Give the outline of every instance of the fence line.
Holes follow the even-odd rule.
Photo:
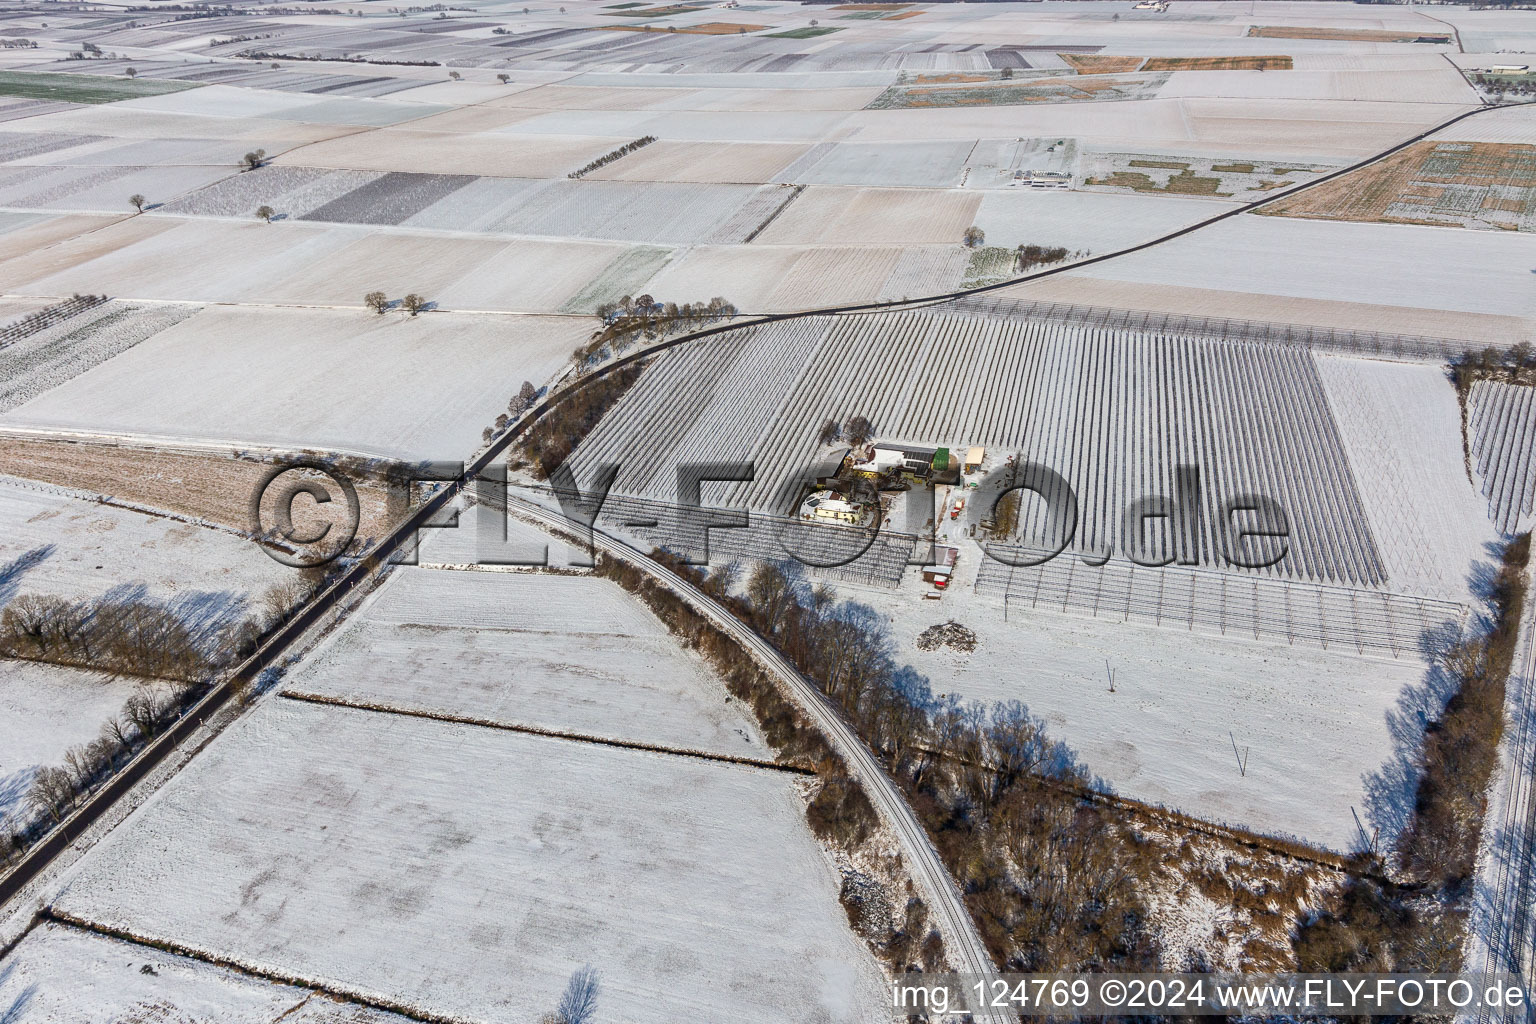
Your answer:
[[[1222,340],[1237,340],[1417,360],[1446,361],[1484,347],[1465,340],[1257,321],[1063,303],[1000,299],[980,296],[962,298],[929,308],[982,315],[1001,319],[1051,321],[1087,327],[1196,336]]]

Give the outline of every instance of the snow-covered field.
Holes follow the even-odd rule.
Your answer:
[[[774,756],[761,738],[750,712],[731,698],[719,680],[617,586],[602,579],[522,573],[421,568],[401,570],[325,647],[287,678],[287,691],[534,728],[768,760]]]
[[[502,412],[525,379],[541,385],[564,364],[572,348],[586,336],[586,324],[575,319],[431,313],[412,318],[398,312],[383,316],[357,311],[243,307],[212,307],[7,414],[3,421],[13,424],[340,449],[417,459],[462,459],[480,447],[481,432]]]
[[[284,579],[285,570],[251,541],[227,531],[102,504],[46,484],[0,476],[0,605],[23,593],[53,594],[72,599],[96,598],[109,592],[126,595],[141,589],[154,599],[169,600],[188,617],[223,620],[240,616],[248,601],[259,599],[266,588]]]
[[[1187,813],[1348,852],[1360,844],[1352,808],[1369,829],[1380,823],[1386,836],[1399,824],[1404,791],[1372,777],[1401,761],[1387,717],[1408,691],[1422,685],[1428,669],[1418,657],[1364,658],[1347,649],[1192,635],[1179,628],[1122,622],[1116,614],[1100,619],[1071,617],[1012,604],[1006,619],[997,603],[953,587],[939,603],[917,601],[910,585],[890,596],[866,590],[846,595],[890,616],[898,655],[929,677],[933,691],[972,700],[1020,700],[1045,721],[1051,734],[1074,748],[1090,771],[1123,795],[1178,808]],[[971,655],[919,651],[912,641],[924,628],[954,618],[981,635],[980,645]],[[1106,666],[1115,669],[1115,692],[1109,692]],[[1244,749],[1249,752],[1245,774],[1236,762]]]
[[[1440,364],[1396,363],[1317,352],[1314,359],[1349,458],[1393,591],[1463,601],[1479,569],[1489,561],[1488,545],[1496,540],[1483,503],[1467,476],[1460,440],[1460,414],[1455,392]]]
[[[37,768],[61,764],[68,748],[94,739],[108,718],[118,713],[134,691],[135,684],[106,674],[25,661],[0,660],[0,838],[6,834],[8,825],[20,824],[26,817],[25,797]]]
[[[750,459],[755,479],[721,487],[720,501],[782,514],[784,487],[826,453],[815,433],[825,418],[869,417],[877,439],[962,449],[975,445],[993,449],[995,461],[1016,452],[1061,474],[1077,492],[1079,522],[1071,549],[1123,556],[1122,515],[1139,498],[1173,494],[1175,466],[1199,466],[1206,536],[1221,537],[1220,503],[1241,493],[1260,493],[1287,509],[1291,548],[1267,573],[1365,587],[1386,582],[1349,464],[1311,359],[1303,349],[1177,334],[1095,329],[1048,319],[1010,319],[947,311],[806,319],[732,332],[662,356],[577,449],[578,474],[600,463],[617,463],[616,493],[675,501],[678,465]],[[691,403],[676,402],[680,390],[701,379],[716,383]],[[1020,533],[1038,538],[1039,522],[1025,515]],[[1203,565],[1220,561],[1213,541],[1199,557]]]
[[[1229,220],[1145,252],[1133,254],[1083,269],[1082,276],[1165,285],[1191,284],[1227,291],[1382,304],[1536,318],[1536,294],[1530,269],[1536,265],[1536,236],[1511,232],[1471,232],[1410,225],[1356,224],[1246,215]]]
[[[55,1024],[67,1021],[116,1021],[124,1024],[172,1020],[181,1024],[403,1024],[410,1018],[321,997],[309,989],[263,981],[236,971],[49,921],[34,929],[9,953],[0,969],[0,1006],[6,1007],[6,1024]]]
[[[90,853],[67,880],[54,904],[67,914],[143,938],[170,940],[241,966],[321,983],[338,993],[457,1018],[532,1022],[554,1005],[573,970],[591,964],[615,1017],[643,1024],[680,1020],[875,1022],[889,1019],[880,971],[849,928],[837,899],[838,873],[806,828],[791,776],[772,771],[356,710],[323,707],[275,698],[235,725]]]

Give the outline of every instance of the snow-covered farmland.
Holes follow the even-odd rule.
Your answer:
[[[559,178],[635,137],[513,135],[497,132],[466,133],[425,131],[401,128],[385,128],[318,143],[289,156],[278,157],[277,163],[359,170],[404,171],[428,174],[476,174],[506,177]]]
[[[212,307],[6,414],[4,423],[347,450],[417,459],[458,459],[479,448],[481,431],[503,412],[524,379],[542,383],[564,364],[573,346],[585,336],[586,325],[574,319],[459,314],[375,315],[363,312],[249,307]]]
[[[893,616],[893,632],[907,645],[899,654],[932,680],[933,689],[976,700],[1020,699],[1101,778],[1124,795],[1176,807],[1188,813],[1347,851],[1361,845],[1352,807],[1369,829],[1380,824],[1384,838],[1394,833],[1412,800],[1411,789],[1390,783],[1412,752],[1396,748],[1387,715],[1420,691],[1428,670],[1414,652],[1402,658],[1361,658],[1352,646],[1329,648],[1204,635],[1195,643],[1185,630],[1121,621],[1117,614],[1094,620],[1011,606],[1006,622],[998,606],[960,594],[946,594],[943,611],[900,597],[861,592],[858,597]],[[917,632],[954,617],[983,637],[975,653],[923,652],[910,643]],[[1247,774],[1240,773],[1236,756],[1248,749]],[[1109,691],[1105,662],[1115,670],[1114,693]]]
[[[749,713],[695,656],[684,652],[666,631],[617,586],[603,579],[506,572],[426,569],[400,570],[348,626],[288,679],[287,691],[514,725],[742,757],[773,759]],[[473,531],[473,515],[467,515],[464,527]]]
[[[68,748],[94,739],[108,718],[118,713],[134,689],[134,684],[111,675],[31,662],[0,659],[0,837],[30,817],[24,805],[27,792],[37,768],[61,764]]]
[[[258,599],[267,587],[283,579],[284,570],[251,541],[231,532],[105,504],[51,485],[0,476],[0,605],[23,593],[54,594],[72,599],[96,598],[109,591],[127,597],[140,590],[152,598],[168,601],[188,619],[211,625],[241,617],[249,601]]]
[[[406,1024],[409,1018],[318,996],[309,989],[263,981],[230,969],[97,934],[64,924],[47,921],[31,931],[7,956],[0,970],[0,1006],[7,1007],[7,1024],[53,1024],[64,1021],[121,1021],[173,1020],[185,1024],[333,1024]]]
[[[1481,478],[1490,518],[1503,533],[1512,533],[1530,526],[1530,516],[1536,509],[1536,388],[1493,381],[1481,381],[1474,385],[1469,401],[1470,441],[1477,471]]]
[[[599,972],[607,1003],[638,1024],[689,1019],[776,1023],[786,1020],[881,1021],[889,1018],[880,970],[845,922],[836,869],[805,827],[792,778],[778,771],[277,699],[237,723],[83,859],[54,903],[63,913],[147,939],[171,941],[243,966],[323,983],[334,992],[450,1017],[533,1021],[555,1003],[571,971],[589,963]]]
[[[1269,574],[1374,587],[1387,581],[1379,550],[1312,359],[1304,348],[1081,327],[1061,322],[923,312],[801,320],[735,332],[664,354],[592,433],[574,456],[582,472],[604,461],[619,464],[616,492],[675,501],[676,468],[685,462],[754,461],[756,480],[721,486],[719,500],[784,513],[785,487],[825,452],[815,435],[823,419],[865,415],[881,439],[960,448],[979,444],[1047,465],[1064,476],[1077,493],[1079,520],[1073,551],[1121,553],[1121,516],[1133,499],[1174,493],[1175,466],[1199,465],[1201,476],[1202,564],[1215,564],[1221,502],[1238,494],[1259,493],[1282,505],[1290,521],[1291,548]],[[1021,536],[1043,540],[1032,505],[1021,518]]]
[[[1464,600],[1474,580],[1474,566],[1488,561],[1487,544],[1495,540],[1480,499],[1468,479],[1462,451],[1458,402],[1443,366],[1429,363],[1397,363],[1318,352],[1313,358],[1340,433],[1394,590],[1456,601]]]
[[[197,307],[169,305],[141,306],[109,302],[0,348],[0,413],[8,411],[85,372],[195,313]]]
[[[785,209],[755,240],[765,244],[803,245],[848,243],[862,245],[910,245],[958,243],[965,229],[973,223],[981,196],[953,190],[877,189],[851,189],[834,186],[811,186]]]
[[[1206,288],[1253,293],[1536,318],[1536,288],[1532,287],[1531,267],[1536,266],[1536,236],[1511,232],[1448,232],[1439,228],[1408,225],[1345,223],[1243,215],[1152,249],[1083,269],[1083,277],[1164,285],[1197,283]]]
[[[1023,243],[1102,252],[1146,241],[1200,220],[1217,215],[1230,207],[1228,203],[1216,200],[1169,196],[1141,196],[1086,192],[1020,189],[986,193],[975,215],[975,223],[985,231],[987,244],[1012,248]]]

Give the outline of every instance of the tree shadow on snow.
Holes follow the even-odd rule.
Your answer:
[[[1374,845],[1377,853],[1389,852],[1412,818],[1421,774],[1421,760],[1427,726],[1439,718],[1460,684],[1456,676],[1445,667],[1445,658],[1465,637],[1485,634],[1494,626],[1487,607],[1498,566],[1482,561],[1472,563],[1468,573],[1469,592],[1481,603],[1474,607],[1464,628],[1449,619],[1426,629],[1419,637],[1418,651],[1427,668],[1423,678],[1403,690],[1394,706],[1385,713],[1392,746],[1392,755],[1382,767],[1363,776],[1364,792],[1364,818],[1376,836],[1356,836],[1355,851],[1367,851]],[[1487,549],[1496,560],[1502,548],[1490,544]]]
[[[48,544],[27,551],[5,565],[0,565],[0,608],[14,598],[24,575],[52,556],[56,549],[56,545]]]
[[[23,989],[14,998],[4,995],[14,971],[14,965],[7,965],[0,969],[0,1009],[0,1024],[18,1024],[23,1018],[29,1005],[37,994],[37,984],[32,984]]]
[[[126,583],[114,586],[102,595],[101,601],[122,604],[145,603],[159,603],[187,629],[197,650],[212,660],[218,660],[228,633],[243,622],[248,614],[248,600],[244,594],[233,591],[188,591],[176,594],[164,602],[154,602],[148,595],[148,587],[142,583]]]

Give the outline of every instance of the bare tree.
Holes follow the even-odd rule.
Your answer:
[[[846,422],[843,432],[844,439],[852,446],[857,447],[865,444],[871,439],[874,433],[874,426],[868,418],[862,415],[855,415]]]
[[[449,76],[452,81],[460,81],[462,76],[459,72],[455,71],[450,71]]]
[[[515,402],[517,412],[528,410],[537,400],[538,392],[536,387],[529,381],[525,380],[522,384]]]
[[[565,1024],[587,1024],[596,1012],[597,997],[600,989],[597,972],[588,964],[573,973],[557,1007],[556,1013]]]
[[[510,75],[503,73],[497,74],[497,79],[503,84],[508,84],[510,81]]]
[[[389,300],[383,291],[371,291],[364,296],[364,304],[376,313],[380,315],[384,314],[389,308]]]
[[[131,79],[136,78],[138,73],[136,68],[130,66],[125,71],[126,76]]]
[[[426,299],[422,296],[413,292],[406,295],[401,301],[401,306],[413,317],[419,314],[428,304]]]
[[[261,205],[255,212],[255,216],[269,223],[276,214],[276,211],[269,205]]]
[[[130,204],[135,208],[137,212],[142,213],[147,201],[146,197],[141,194],[134,194],[129,197]]]
[[[46,766],[37,771],[27,795],[27,803],[34,813],[45,814],[54,822],[60,821],[73,804],[76,794],[68,771],[54,766]]]
[[[966,229],[963,235],[963,241],[966,246],[971,248],[975,248],[984,244],[985,238],[984,231],[979,226],[973,225]]]
[[[262,166],[266,156],[265,149],[257,149],[246,153],[242,158],[246,170],[254,170]]]

